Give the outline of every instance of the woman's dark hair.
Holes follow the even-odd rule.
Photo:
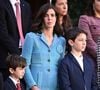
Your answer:
[[[42,31],[41,31],[43,29],[43,23],[44,23],[44,20],[43,20],[48,10],[50,9],[53,9],[54,10],[57,18],[57,14],[55,10],[54,6],[49,3],[44,4],[39,10],[36,17],[35,16],[34,23],[33,23],[33,32],[35,32],[35,33],[42,33]],[[59,36],[59,30],[56,29],[55,27],[57,27],[56,25],[58,24],[55,24],[55,27],[54,27],[54,32],[52,32],[57,34]],[[58,27],[59,27],[59,26]]]
[[[84,10],[84,14],[90,16],[95,16],[95,11],[94,13],[93,5],[95,1],[96,0],[87,0],[86,2],[86,6]]]
[[[60,25],[58,21],[57,24],[58,25],[56,28],[58,30],[58,29],[61,29],[59,30],[59,34],[61,34],[62,36],[65,35],[68,30],[69,29],[72,28],[72,23],[71,22],[70,16],[67,14],[63,17],[63,23],[62,23],[62,26]],[[57,0],[52,0],[51,3],[55,7],[55,5]],[[59,13],[57,13],[59,15]],[[58,27],[58,26],[60,26]]]
[[[75,41],[75,40],[79,34],[80,35],[82,33],[84,33],[87,37],[87,33],[86,32],[82,30],[77,27],[73,27],[72,29],[69,29],[67,33],[65,34],[67,34],[66,39],[67,44],[68,42],[68,49],[69,53],[71,50],[71,46],[69,45],[68,40],[70,40]]]

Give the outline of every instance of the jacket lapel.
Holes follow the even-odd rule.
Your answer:
[[[6,6],[5,4],[7,10],[9,14],[9,16],[10,14],[14,23],[15,21],[15,24],[17,24],[15,15],[11,4],[9,0],[5,0],[5,2]]]
[[[25,28],[24,30],[24,25],[25,21],[24,21],[26,17],[24,16],[27,16],[25,12],[25,6],[23,0],[20,0],[21,13],[22,25],[23,35],[25,32],[24,33]]]
[[[75,63],[73,64],[77,64],[76,65],[80,70],[82,72],[83,74],[83,72],[80,66],[75,57],[71,54],[72,58],[73,56],[72,61]]]

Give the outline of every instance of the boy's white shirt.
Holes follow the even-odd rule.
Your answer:
[[[84,72],[84,68],[83,59],[83,55],[79,56],[79,57],[72,53],[72,54],[75,58],[79,64],[83,72]],[[85,86],[85,90],[87,90],[86,85]]]
[[[16,87],[16,84],[19,82],[15,80],[15,79],[10,76],[8,77],[12,80],[15,85]]]
[[[84,70],[83,59],[83,55],[79,56],[79,57],[72,53],[72,54],[75,58],[79,64],[82,70],[83,72]]]

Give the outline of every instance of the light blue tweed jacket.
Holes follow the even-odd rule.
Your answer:
[[[22,50],[22,55],[25,59],[26,57],[27,66],[26,68],[25,77],[24,77],[27,84],[28,89],[27,90],[33,86],[33,85],[37,85],[40,89],[41,90],[58,90],[57,87],[57,69],[58,61],[62,59],[64,57],[65,47],[66,43],[64,38],[62,37],[57,37],[57,35],[54,35],[53,41],[51,46],[48,46],[46,39],[43,33],[41,34],[36,34],[32,32],[31,32],[27,34],[25,38],[25,42]]]

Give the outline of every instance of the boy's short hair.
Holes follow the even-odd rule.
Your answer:
[[[79,34],[84,33],[87,37],[87,33],[81,29],[78,28],[78,27],[74,27],[70,29],[69,29],[67,33],[67,37],[66,35],[68,41],[70,39],[74,41],[77,37]]]
[[[80,35],[82,33],[86,35],[87,37],[87,33],[81,29],[79,29],[78,27],[74,27],[70,29],[69,29],[67,33],[66,34],[66,40],[67,46],[65,46],[69,48],[67,49],[69,53],[71,50],[71,46],[69,45],[68,40],[70,40],[75,41],[75,40],[79,34]]]
[[[14,55],[9,55],[6,59],[6,61],[8,69],[11,68],[15,70],[17,67],[21,67],[22,68],[26,67],[26,59],[21,56],[13,54]]]

